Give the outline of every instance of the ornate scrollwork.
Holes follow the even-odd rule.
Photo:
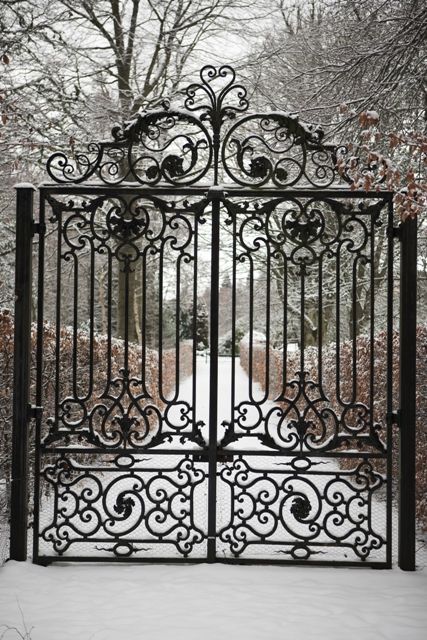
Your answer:
[[[80,183],[86,181],[95,174],[104,184],[115,185],[128,181],[151,186],[163,182],[179,185],[191,184],[201,179],[208,171],[212,158],[212,142],[208,131],[201,120],[195,117],[189,112],[173,110],[165,103],[163,110],[141,111],[121,128],[116,126],[112,130],[113,142],[102,142],[89,145],[87,153],[77,153],[73,159],[67,158],[64,153],[58,152],[52,155],[47,162],[47,172],[54,181],[65,183]]]
[[[238,113],[246,112],[249,106],[246,89],[243,85],[235,84],[235,70],[227,64],[217,69],[210,64],[201,69],[200,74],[201,82],[189,85],[186,90],[185,108],[191,111],[201,111],[201,119],[210,121],[216,133],[218,133],[221,125],[228,119],[235,119]],[[207,101],[202,99],[207,97]],[[214,87],[217,82],[217,88]]]
[[[47,172],[55,182],[80,184],[95,176],[106,184],[115,185],[128,181],[150,186],[160,183],[185,186],[198,183],[206,176],[216,185],[219,181],[251,186],[274,185],[283,189],[298,185],[317,188],[324,188],[341,180],[347,183],[353,183],[355,165],[360,170],[359,159],[352,156],[347,160],[348,150],[344,147],[325,143],[322,127],[304,123],[295,115],[284,112],[277,112],[243,115],[249,108],[246,88],[237,82],[234,69],[228,65],[217,67],[208,64],[200,70],[200,81],[191,83],[184,91],[184,108],[172,106],[166,98],[159,108],[140,110],[121,126],[115,125],[112,130],[112,141],[92,142],[85,152],[74,152],[70,157],[61,151],[56,152],[47,160]],[[379,169],[372,160],[361,171],[373,175]],[[379,176],[377,182],[383,180],[385,176]]]
[[[278,198],[235,201],[227,200],[225,204],[229,214],[228,224],[235,219],[240,220],[237,231],[241,252],[236,258],[241,262],[256,255],[263,248],[270,247],[274,260],[286,260],[288,264],[307,271],[308,266],[315,266],[324,258],[330,259],[343,249],[350,254],[358,255],[369,261],[369,257],[363,254],[371,235],[368,222],[372,221],[375,226],[384,225],[380,215],[384,207],[384,200],[367,205],[362,204],[358,206],[350,202],[342,202],[325,197],[297,198],[290,195],[286,198]]]
[[[122,368],[112,371],[111,337],[106,343],[106,372],[104,388],[95,388],[91,382],[87,393],[78,393],[79,382],[74,366],[72,390],[59,397],[55,415],[47,419],[48,432],[44,439],[45,446],[58,445],[72,446],[85,444],[107,450],[121,448],[145,449],[172,443],[181,445],[190,443],[203,449],[206,445],[201,430],[202,422],[195,420],[193,408],[187,400],[179,399],[177,389],[173,397],[166,397],[160,381],[146,380],[140,371],[131,370],[125,355]],[[77,267],[80,257],[89,249],[93,256],[102,256],[111,265],[114,261],[125,275],[136,269],[137,262],[152,256],[163,255],[166,245],[176,260],[189,264],[194,260],[193,247],[195,218],[202,224],[205,199],[187,200],[179,205],[175,202],[135,193],[121,194],[117,192],[93,198],[77,197],[63,201],[49,195],[48,201],[52,209],[51,221],[57,224],[62,247],[60,259]]]
[[[96,556],[98,552],[107,551],[118,557],[127,557],[144,553],[162,545],[173,549],[172,555],[188,557],[206,543],[206,531],[195,524],[195,493],[206,481],[207,476],[204,470],[187,458],[182,458],[175,464],[166,469],[130,456],[132,462],[123,469],[117,459],[105,461],[97,460],[98,464],[92,465],[84,459],[63,455],[44,468],[41,478],[47,492],[49,487],[54,488],[54,507],[51,518],[41,531],[40,536],[45,549],[52,549],[59,555],[73,554],[74,547],[88,546],[90,555]]]
[[[384,225],[386,197],[371,197],[368,205],[349,189],[332,199],[324,190],[343,181],[359,189],[361,173],[372,186],[384,178],[384,168],[349,155],[348,149],[326,143],[323,130],[287,112],[250,113],[246,90],[230,66],[203,66],[199,79],[184,90],[181,106],[164,101],[154,109],[141,110],[112,131],[112,140],[90,143],[86,152],[54,153],[46,162],[49,176],[66,185],[88,183],[88,189],[45,187],[43,194],[51,209],[52,236],[47,236],[46,248],[57,233],[57,288],[54,351],[58,362],[54,376],[56,393],[51,417],[41,423],[40,457],[46,464],[38,471],[41,489],[36,501],[44,510],[36,535],[42,555],[76,556],[124,559],[159,557],[212,557],[215,540],[217,554],[232,558],[277,557],[282,554],[297,562],[319,556],[366,561],[384,554],[386,526],[379,531],[372,515],[374,501],[385,497],[386,429],[371,397],[362,400],[353,339],[353,370],[346,388],[340,386],[340,356],[336,357],[335,385],[330,385],[322,360],[331,323],[336,322],[335,348],[338,355],[344,333],[356,336],[357,312],[348,324],[330,299],[343,297],[342,274],[351,274],[345,283],[353,305],[364,296],[367,277],[374,292],[377,229]],[[252,359],[247,393],[236,388],[235,361],[232,366],[232,404],[216,454],[214,406],[219,391],[211,377],[209,419],[197,421],[196,414],[204,415],[196,340],[198,297],[206,282],[197,273],[211,239],[212,277],[222,268],[223,221],[233,235],[223,262],[232,262],[232,337],[236,335],[239,301],[249,299],[250,352],[257,311],[265,303],[265,378],[258,389]],[[182,336],[179,321],[186,299],[192,308],[191,393],[182,392]],[[271,369],[273,326],[284,346]],[[237,265],[243,265],[249,293],[239,291]],[[287,357],[291,332],[299,342],[297,358]],[[316,365],[308,362],[308,326],[316,354]],[[213,529],[216,490],[219,499],[228,496],[216,513],[217,531]],[[62,340],[72,346],[70,361],[62,357]],[[94,358],[94,343],[101,326],[103,344]],[[211,348],[219,326],[210,314]],[[254,306],[265,272],[267,286]],[[138,325],[129,339],[129,316]],[[166,359],[162,356],[166,343],[173,345]],[[70,301],[60,279],[70,284]],[[120,283],[120,296],[114,301],[115,283]],[[272,293],[272,270],[278,290]],[[100,377],[93,374],[102,359]],[[209,218],[205,234],[199,229]],[[99,284],[95,274],[104,268]],[[99,319],[98,308],[107,313]]]
[[[289,471],[271,469],[267,472],[251,464],[250,459],[239,456],[219,473],[220,482],[227,486],[232,493],[228,518],[218,534],[225,556],[244,557],[253,557],[259,545],[272,545],[273,553],[289,554],[294,560],[307,559],[316,554],[324,554],[329,546],[342,558],[367,560],[371,554],[385,546],[384,532],[375,530],[371,521],[370,510],[374,494],[384,486],[384,479],[371,462],[355,460],[353,468],[346,470],[327,469],[321,470],[315,468],[316,462],[300,466],[299,462],[309,459],[296,457],[288,461]]]
[[[343,261],[352,270],[358,265],[371,266],[371,248],[374,241],[374,230],[384,224],[384,200],[379,199],[368,204],[358,201],[340,201],[325,197],[298,197],[290,195],[285,198],[228,198],[225,204],[229,215],[228,222],[234,225],[238,241],[235,258],[237,262],[248,262],[251,269],[261,261],[280,272],[307,284],[311,277],[318,287],[319,270],[329,263],[334,272]],[[282,389],[271,397],[275,404],[267,406],[250,394],[247,399],[236,402],[231,420],[224,422],[225,432],[220,446],[235,448],[241,438],[256,437],[267,449],[286,452],[307,451],[333,451],[352,446],[385,453],[385,432],[383,426],[376,422],[369,405],[357,400],[356,395],[346,401],[335,401],[325,393],[321,380],[312,371],[289,369]]]
[[[330,451],[338,449],[353,440],[357,441],[360,447],[364,444],[382,452],[386,451],[385,446],[378,437],[377,426],[373,422],[369,408],[361,403],[350,403],[342,409],[341,414],[333,409],[320,384],[310,379],[308,372],[297,372],[297,377],[287,383],[285,389],[276,399],[277,405],[264,416],[265,432],[258,437],[268,445],[289,451]]]
[[[347,404],[340,413],[332,408],[330,400],[325,394],[320,384],[310,379],[308,372],[297,372],[295,378],[288,381],[282,393],[274,399],[276,404],[264,412],[260,405],[253,401],[244,401],[235,406],[233,420],[222,422],[226,430],[220,445],[225,448],[252,433],[264,446],[271,450],[286,452],[327,452],[337,450],[354,442],[360,447],[365,446],[384,453],[385,445],[379,437],[380,425],[373,423],[368,406],[356,402]]]
[[[346,183],[366,190],[376,188],[385,183],[389,167],[387,160],[383,158],[379,160],[375,154],[372,154],[367,150],[366,145],[362,145],[356,152],[350,152],[349,148],[343,145],[336,147],[334,154],[335,160],[335,165],[339,174]]]
[[[322,141],[324,134],[320,128],[300,122],[298,118],[285,113],[270,113],[259,115],[251,115],[241,119],[232,126],[225,137],[222,149],[222,161],[225,170],[233,181],[241,185],[260,186],[271,183],[278,187],[287,188],[304,181],[310,186],[327,187],[335,180],[334,147],[330,145],[324,145]]]

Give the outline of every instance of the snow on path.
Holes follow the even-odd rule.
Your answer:
[[[260,399],[261,403],[257,408],[249,399],[249,377],[240,364],[240,360],[235,358],[235,391],[234,408],[244,401],[247,412],[245,424],[256,424],[262,416],[266,416],[276,405],[273,401],[264,399],[265,395],[258,383],[253,383],[252,394],[255,399]],[[218,442],[224,434],[223,420],[230,421],[232,414],[236,415],[236,410],[231,407],[232,357],[219,357],[218,362]],[[198,356],[197,361],[196,383],[197,387],[195,420],[202,420],[206,425],[201,429],[204,437],[208,442],[210,367],[209,359]],[[227,448],[231,450],[236,448],[259,451],[260,455],[252,456],[249,464],[254,468],[275,470],[276,458],[262,456],[262,452],[268,452],[269,448],[264,445],[255,437],[241,437],[238,442],[231,443]],[[387,507],[384,494],[381,499],[380,494],[372,496],[372,515],[368,517],[366,531],[372,526],[376,535],[387,537]],[[253,545],[244,552],[242,557],[251,558],[261,557],[276,559],[277,548],[269,546],[270,542],[283,542],[290,539],[287,532],[279,527],[269,538],[265,547],[261,545]],[[227,527],[230,519],[230,502],[229,487],[223,482],[219,481],[217,487],[217,524],[220,529]],[[191,377],[180,383],[179,398],[193,405],[192,395],[193,381]],[[329,474],[340,471],[340,466],[337,458],[317,458],[317,464],[322,464],[322,471]],[[328,560],[347,560],[346,548],[339,545],[335,548],[330,546]],[[378,550],[372,549],[368,559],[374,561],[385,561],[386,548],[382,545]],[[231,555],[229,544],[222,544],[217,540],[217,553],[219,557]],[[337,485],[337,489],[345,495],[350,504],[355,494],[344,485]],[[331,475],[326,475],[316,479],[317,486],[321,492],[326,483],[331,480]],[[312,542],[332,542],[328,533],[321,534]],[[279,418],[273,414],[269,419],[270,429]],[[261,423],[253,432],[262,433],[265,429],[265,425]],[[300,528],[302,534],[307,533],[303,523]],[[256,527],[257,523],[251,521],[251,525]],[[339,532],[344,535],[344,526]],[[363,513],[367,516],[367,506]],[[332,512],[324,510],[327,515]]]
[[[232,357],[218,357],[218,417],[217,421],[218,427],[218,441],[224,434],[224,429],[221,425],[223,420],[230,421],[231,413],[231,388],[232,372],[231,367]],[[208,440],[210,372],[210,359],[203,356],[198,356],[196,378],[197,389],[196,402],[196,419],[204,422],[206,426],[201,429],[206,440]],[[235,397],[234,405],[236,406],[243,401],[248,401],[249,378],[240,364],[240,360],[235,358]],[[181,383],[179,393],[179,399],[188,401],[192,406],[192,388],[193,380],[191,376]],[[253,383],[253,394],[255,398],[263,398],[264,394],[258,383]],[[275,404],[268,399],[261,405],[261,410],[264,416]],[[265,449],[257,439],[251,439],[250,449]],[[249,421],[257,415],[256,409],[247,405],[249,412],[247,417]],[[242,448],[242,440],[238,446]]]
[[[8,562],[0,571],[0,624],[16,626],[23,632],[20,606],[28,629],[32,627],[31,640],[217,640],[221,638],[233,640],[360,640],[425,640],[427,627],[427,610],[425,603],[427,588],[427,572],[405,573],[399,570],[379,571],[364,569],[262,566],[190,565],[56,565],[45,568],[26,563]],[[4,637],[8,640],[21,637],[11,629]]]

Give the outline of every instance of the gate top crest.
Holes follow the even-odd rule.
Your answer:
[[[208,64],[200,70],[200,82],[190,84],[184,91],[183,108],[174,108],[167,99],[163,101],[160,108],[139,111],[122,126],[113,127],[111,141],[90,142],[85,152],[72,152],[69,157],[62,151],[54,152],[47,161],[47,172],[55,182],[65,184],[81,184],[93,178],[112,186],[127,183],[148,186],[191,186],[205,179],[209,185],[221,183],[231,186],[288,188],[295,186],[321,189],[343,182],[352,185],[346,147],[323,143],[324,133],[321,127],[303,123],[297,116],[282,112],[246,113],[249,106],[246,87],[235,82],[236,76],[234,69],[227,65],[217,68]],[[352,166],[358,162],[357,158],[351,158]],[[376,169],[371,165],[364,170]]]

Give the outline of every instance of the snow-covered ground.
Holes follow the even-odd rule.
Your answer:
[[[396,568],[391,571],[362,568],[334,568],[282,566],[194,565],[167,565],[57,564],[45,568],[26,563],[10,562],[0,569],[0,626],[0,638],[11,640],[18,638],[37,640],[150,640],[233,639],[346,640],[356,639],[421,640],[427,637],[427,558],[425,551],[418,556],[419,572],[405,573]],[[230,415],[230,392],[229,359],[221,359],[219,370],[219,424]],[[208,412],[209,362],[198,359],[198,418],[207,422]],[[236,394],[240,400],[246,396],[247,383],[244,373],[238,365]],[[191,379],[183,382],[180,397],[191,397]]]
[[[0,571],[0,620],[2,624],[18,628],[22,636],[12,629],[3,637],[8,640],[25,636],[23,617],[33,640],[239,640],[360,640],[424,640],[427,635],[427,572],[405,573],[397,569],[391,570],[266,566],[188,565],[78,565],[40,567],[27,563],[8,562]]]

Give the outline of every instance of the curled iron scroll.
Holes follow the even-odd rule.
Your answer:
[[[47,172],[55,182],[70,184],[84,183],[96,175],[104,184],[113,185],[128,183],[153,186],[160,184],[176,186],[194,185],[208,174],[210,183],[226,182],[251,187],[269,186],[282,188],[298,186],[321,189],[341,181],[359,188],[360,176],[368,178],[370,185],[377,185],[385,180],[385,167],[372,158],[364,159],[351,155],[346,147],[325,143],[323,128],[302,122],[297,116],[284,112],[245,114],[249,106],[246,87],[236,81],[236,72],[228,65],[217,67],[206,65],[199,73],[200,80],[189,85],[184,92],[183,107],[172,108],[167,100],[163,101],[160,108],[140,111],[122,126],[112,127],[112,141],[91,142],[84,152],[75,152],[73,147],[68,155],[62,151],[54,152],[47,161]]]
[[[207,173],[212,161],[212,146],[211,137],[207,129],[200,119],[185,111],[171,110],[165,104],[165,109],[140,113],[122,128],[117,126],[112,129],[113,142],[90,143],[86,152],[77,153],[69,157],[62,152],[54,153],[47,161],[47,172],[56,183],[83,183],[95,174],[107,185],[116,185],[128,182],[154,186],[161,182],[174,185],[189,185],[198,181]]]
[[[329,186],[334,180],[336,175],[333,151],[334,147],[322,144],[323,132],[320,128],[300,122],[298,118],[284,113],[272,113],[249,115],[239,120],[229,129],[222,146],[222,161],[225,171],[233,181],[246,186],[262,186],[269,183],[279,187],[291,187],[301,181],[308,182],[311,186],[322,187]]]

